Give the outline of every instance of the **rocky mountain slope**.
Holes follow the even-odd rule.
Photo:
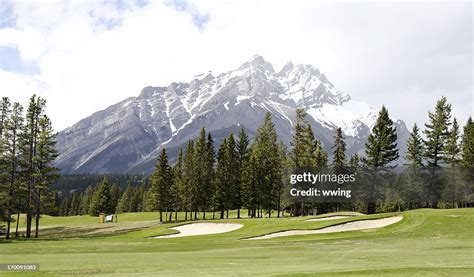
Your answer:
[[[57,160],[57,166],[67,173],[150,173],[161,148],[166,147],[171,158],[175,157],[180,146],[184,146],[188,140],[197,137],[200,128],[204,127],[213,134],[217,145],[231,131],[237,133],[240,128],[245,127],[249,134],[253,136],[267,111],[271,111],[279,137],[283,142],[288,143],[291,139],[296,107],[304,107],[308,113],[308,121],[312,126],[316,137],[322,140],[327,151],[331,147],[335,127],[341,127],[345,135],[349,154],[357,152],[362,153],[367,136],[376,119],[377,111],[365,103],[353,100],[348,95],[337,90],[331,82],[316,68],[310,65],[288,63],[278,72],[262,56],[255,56],[253,59],[241,65],[238,69],[215,76],[210,72],[196,76],[190,83],[172,83],[166,87],[145,87],[138,96],[126,99],[104,110],[95,113],[59,133],[57,146],[61,154]],[[403,121],[396,120],[396,124],[402,151],[409,133]]]

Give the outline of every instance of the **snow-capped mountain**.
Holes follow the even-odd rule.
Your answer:
[[[316,137],[321,139],[328,151],[332,143],[334,131],[337,127],[341,127],[345,135],[349,154],[362,151],[367,136],[376,119],[377,111],[365,103],[353,100],[346,94],[336,89],[332,83],[316,68],[310,65],[288,63],[278,72],[262,57],[257,55],[251,60],[241,65],[238,69],[214,76],[211,72],[198,75],[190,83],[172,83],[166,87],[145,87],[138,96],[126,99],[104,110],[93,114],[58,134],[58,148],[61,154],[56,164],[65,172],[109,173],[142,172],[150,172],[162,147],[166,147],[171,157],[175,156],[180,146],[197,136],[201,127],[211,131],[217,144],[231,131],[237,132],[243,126],[252,137],[263,119],[265,112],[270,111],[280,139],[287,144],[291,139],[296,107],[306,108],[308,115],[308,121],[312,126]],[[396,121],[401,146],[405,145],[408,132],[403,121]]]

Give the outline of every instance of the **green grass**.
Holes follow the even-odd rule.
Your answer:
[[[157,213],[139,213],[119,215],[119,224],[135,224],[150,220],[154,225],[137,230],[127,228],[121,232],[104,233],[99,236],[78,232],[70,238],[63,238],[60,234],[92,225],[109,225],[96,223],[96,218],[85,216],[64,218],[60,217],[54,218],[44,217],[43,225],[69,227],[69,231],[57,230],[47,238],[26,241],[21,239],[0,244],[0,263],[40,263],[40,271],[29,276],[64,276],[74,275],[119,276],[167,275],[172,276],[237,276],[303,276],[318,275],[427,276],[439,275],[454,276],[469,276],[474,274],[474,209],[463,209],[441,210],[422,209],[402,213],[404,217],[402,221],[384,228],[351,232],[282,237],[268,240],[246,241],[240,239],[290,229],[313,229],[358,219],[386,217],[393,214],[363,215],[357,217],[327,221],[307,222],[308,218],[234,219],[224,220],[218,222],[239,222],[245,226],[241,229],[223,234],[176,238],[156,239],[148,237],[175,232],[167,228],[184,223],[157,224]],[[21,276],[29,275],[22,272]]]

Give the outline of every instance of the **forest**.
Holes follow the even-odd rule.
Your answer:
[[[0,223],[5,221],[3,228],[8,239],[13,231],[18,236],[18,223],[12,215],[26,214],[27,222],[26,237],[31,237],[33,219],[37,237],[41,214],[65,216],[108,214],[145,211],[156,212],[160,221],[176,221],[178,212],[185,212],[185,220],[228,218],[230,210],[237,210],[237,217],[267,217],[296,216],[346,210],[363,212],[368,214],[422,208],[453,208],[474,206],[473,170],[474,166],[474,124],[471,118],[462,127],[451,114],[452,108],[445,97],[438,100],[422,130],[414,124],[404,157],[400,157],[396,130],[386,107],[382,107],[368,137],[364,153],[346,156],[346,142],[341,128],[336,129],[330,154],[323,150],[323,146],[306,120],[306,111],[297,108],[292,142],[288,146],[279,141],[270,113],[266,114],[252,141],[243,126],[237,135],[230,133],[215,150],[212,134],[202,127],[199,137],[190,141],[180,150],[176,164],[169,164],[166,148],[162,148],[152,175],[59,175],[59,169],[51,166],[58,154],[55,148],[55,135],[51,127],[51,122],[44,112],[45,100],[33,95],[25,115],[19,103],[11,105],[8,98],[2,98],[0,119],[1,157]],[[350,186],[358,194],[349,201],[309,201],[290,195],[290,174],[304,169],[312,172],[345,173],[355,174],[357,181]]]

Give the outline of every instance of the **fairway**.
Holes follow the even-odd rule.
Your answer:
[[[148,275],[189,276],[193,275],[234,276],[238,275],[257,276],[302,276],[314,274],[349,275],[416,275],[427,276],[434,275],[465,276],[474,274],[474,209],[459,209],[441,210],[422,209],[399,213],[364,215],[320,221],[307,221],[310,217],[288,218],[235,219],[208,221],[219,223],[229,222],[243,224],[242,228],[229,232],[218,234],[162,239],[154,239],[150,237],[178,232],[169,228],[183,223],[158,224],[155,213],[119,214],[119,222],[114,231],[94,233],[79,231],[87,228],[98,229],[116,224],[97,224],[95,218],[87,216],[44,218],[44,225],[47,236],[36,240],[1,241],[0,263],[39,263],[41,271],[28,274],[18,272],[18,276],[60,276],[69,275],[128,276]],[[402,214],[403,220],[383,228],[339,233],[290,236],[264,240],[241,240],[247,238],[287,230],[315,229],[356,220],[381,218]],[[15,272],[4,275],[15,276]]]

